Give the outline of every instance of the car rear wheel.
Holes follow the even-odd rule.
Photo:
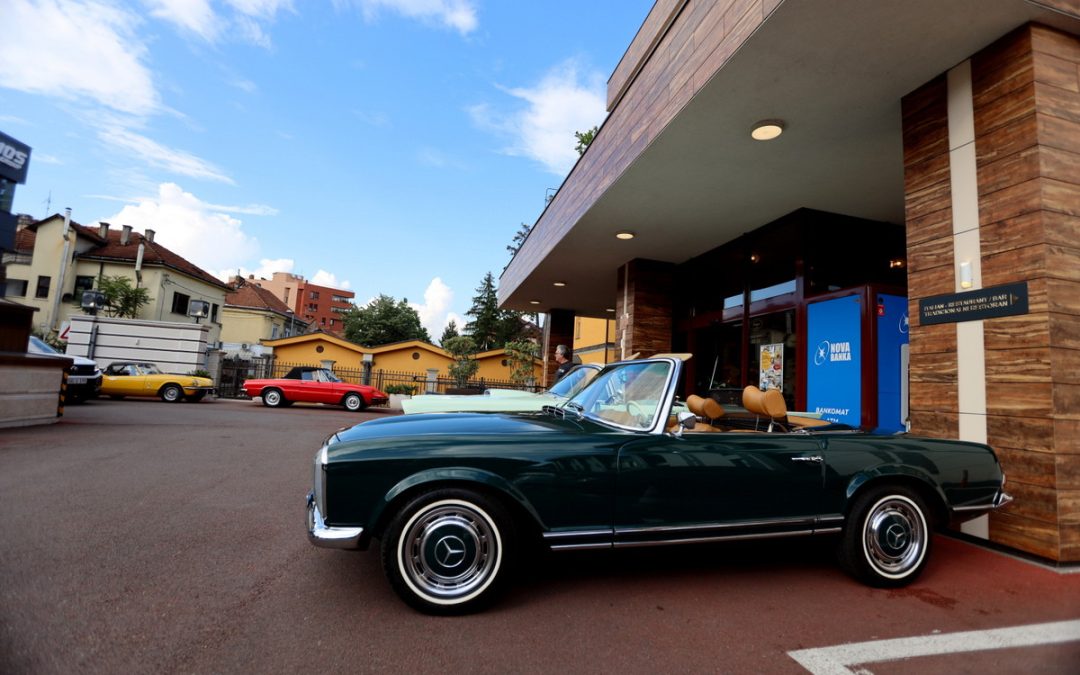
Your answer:
[[[852,575],[870,585],[881,587],[896,587],[909,584],[921,574],[927,561],[931,543],[931,529],[924,500],[917,492],[906,487],[894,486],[884,486],[870,490],[858,497],[849,515],[840,546],[840,561]]]
[[[384,570],[395,592],[409,605],[423,612],[433,614],[459,614],[473,611],[489,603],[497,594],[507,576],[509,556],[514,546],[513,521],[501,504],[482,495],[467,490],[443,489],[427,493],[411,501],[395,515],[382,540],[381,551]]]
[[[183,399],[183,391],[177,384],[166,384],[160,391],[160,396],[163,401],[174,403]]]
[[[264,406],[271,407],[279,407],[284,405],[285,399],[281,391],[277,389],[268,389],[263,391],[261,395]]]
[[[362,411],[365,407],[364,399],[358,394],[354,392],[346,395],[343,399],[343,405],[349,412],[357,412]]]

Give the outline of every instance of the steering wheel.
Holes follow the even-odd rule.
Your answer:
[[[645,409],[635,400],[630,400],[625,403],[626,412],[635,422],[639,426],[643,426],[648,420],[648,415]]]

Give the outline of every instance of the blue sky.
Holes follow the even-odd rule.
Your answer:
[[[603,122],[606,81],[653,4],[651,0],[521,1],[505,0],[188,0],[3,0],[4,41],[0,42],[0,130],[33,147],[27,183],[17,188],[14,209],[39,218],[71,206],[75,221],[155,228],[159,241],[215,274],[293,272],[319,283],[351,289],[361,304],[380,293],[409,298],[436,339],[448,317],[460,320],[485,272],[499,273],[510,258],[505,248],[522,222],[534,223],[549,188],[558,187],[576,158],[573,133]]]

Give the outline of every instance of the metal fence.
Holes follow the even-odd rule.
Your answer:
[[[490,388],[516,389],[527,391],[538,391],[543,388],[534,384],[524,384],[506,380],[480,378],[469,380],[462,389],[454,380],[442,373],[373,369],[367,374],[363,368],[345,368],[336,365],[332,370],[338,377],[347,382],[359,384],[367,384],[387,393],[435,394],[458,393],[480,393]],[[225,398],[246,398],[241,385],[247,379],[284,377],[292,368],[299,366],[320,366],[316,363],[284,362],[266,359],[223,358],[221,362],[221,371],[216,377],[218,396]]]

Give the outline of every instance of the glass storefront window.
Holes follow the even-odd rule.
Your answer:
[[[755,317],[750,320],[749,340],[750,344],[750,382],[762,388],[776,388],[781,390],[789,410],[795,407],[795,395],[797,359],[797,333],[794,309]]]

